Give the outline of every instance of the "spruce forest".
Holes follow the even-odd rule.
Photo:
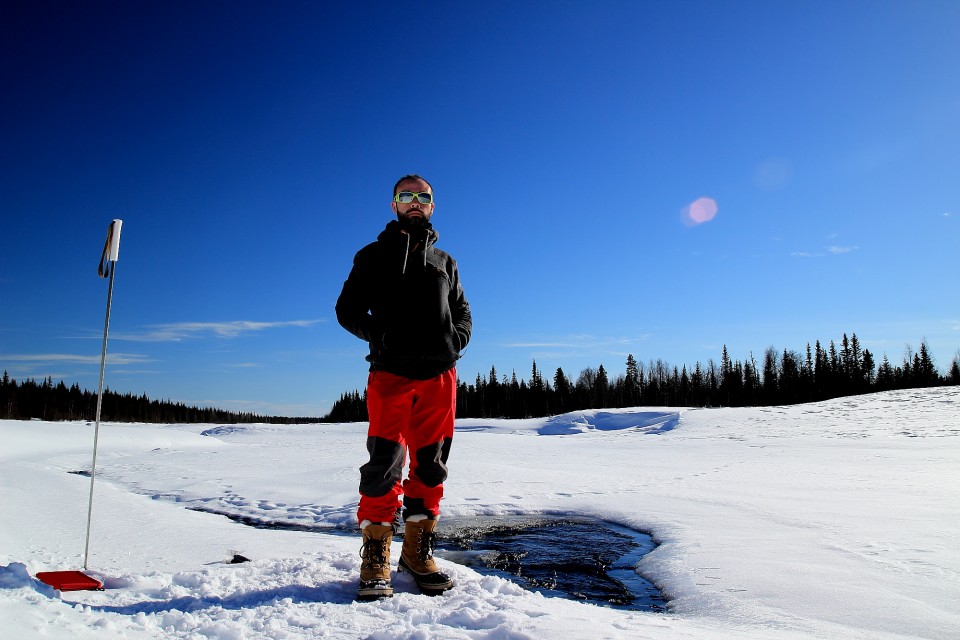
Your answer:
[[[895,366],[884,356],[879,364],[869,350],[862,349],[855,333],[849,339],[845,334],[838,349],[832,340],[825,349],[818,341],[803,354],[769,347],[759,363],[752,355],[746,362],[732,360],[724,346],[719,364],[710,359],[704,367],[698,361],[693,368],[671,366],[659,359],[644,365],[628,354],[624,372],[612,377],[603,366],[582,370],[574,380],[560,368],[547,378],[534,361],[529,380],[518,379],[515,370],[509,377],[492,367],[486,377],[478,375],[472,385],[458,380],[457,418],[513,418],[542,417],[576,410],[644,406],[705,407],[728,406],[763,406],[802,403],[886,390],[960,384],[960,352],[955,356],[945,376],[940,374],[924,341],[916,352],[908,348],[902,362]],[[148,399],[147,395],[121,394],[105,388],[101,405],[101,420],[117,422],[176,423],[298,423],[367,421],[365,395],[356,390],[342,394],[326,416],[318,418],[267,416]],[[97,394],[47,378],[40,383],[29,379],[18,383],[5,372],[0,380],[0,419],[95,420]]]
[[[92,421],[96,418],[97,393],[81,389],[77,384],[67,387],[64,382],[54,383],[51,377],[39,382],[29,379],[18,384],[5,370],[0,383],[0,419],[35,419],[51,421],[73,420]],[[119,422],[202,424],[215,423],[238,424],[265,423],[316,423],[319,418],[294,418],[271,416],[263,416],[253,413],[238,413],[212,408],[203,408],[165,401],[151,400],[145,395],[121,394],[104,388],[101,404],[101,420]]]
[[[530,380],[519,380],[514,371],[509,378],[492,367],[487,377],[478,375],[472,385],[458,381],[457,418],[520,418],[549,416],[576,410],[641,406],[705,407],[728,406],[763,406],[802,403],[886,390],[960,384],[960,353],[955,356],[946,376],[940,374],[924,341],[917,352],[908,348],[901,365],[893,366],[885,355],[879,364],[871,352],[861,347],[855,333],[849,339],[845,333],[838,349],[832,340],[825,349],[818,340],[812,348],[808,343],[805,354],[768,348],[761,363],[752,356],[746,362],[732,361],[724,345],[719,365],[710,359],[705,366],[698,362],[693,368],[671,366],[661,360],[651,361],[645,367],[631,355],[627,355],[624,373],[612,377],[603,366],[585,369],[573,380],[559,367],[549,379],[533,362]],[[359,390],[342,395],[325,419],[334,422],[367,421],[365,399]]]

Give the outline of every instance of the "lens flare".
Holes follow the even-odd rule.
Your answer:
[[[688,226],[696,226],[710,221],[714,219],[718,211],[718,206],[714,199],[707,197],[700,197],[682,210],[682,221]]]

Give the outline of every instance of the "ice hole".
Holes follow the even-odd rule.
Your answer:
[[[550,597],[560,597],[623,609],[664,612],[666,603],[658,588],[635,571],[640,558],[657,546],[649,535],[602,520],[576,516],[485,516],[473,518],[443,518],[439,529],[436,556],[469,566],[481,573],[501,576],[529,589]]]

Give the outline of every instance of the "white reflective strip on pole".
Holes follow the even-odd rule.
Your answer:
[[[111,240],[109,252],[109,260],[114,263],[118,261],[119,247],[122,224],[122,220],[118,219],[114,219],[111,228],[109,232],[109,236]]]

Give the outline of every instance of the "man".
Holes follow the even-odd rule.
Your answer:
[[[434,246],[439,236],[430,223],[435,207],[432,186],[417,175],[406,175],[395,184],[391,206],[398,219],[390,221],[375,241],[359,251],[336,304],[337,319],[344,328],[368,343],[370,368],[367,391],[369,461],[360,468],[360,500],[357,515],[363,538],[359,599],[391,597],[390,546],[402,516],[404,535],[398,571],[410,571],[422,592],[434,595],[454,587],[450,578],[439,570],[432,556],[454,426],[457,378],[455,366],[472,333],[472,316],[460,282],[457,263],[450,255]],[[409,449],[408,477],[401,481]]]

